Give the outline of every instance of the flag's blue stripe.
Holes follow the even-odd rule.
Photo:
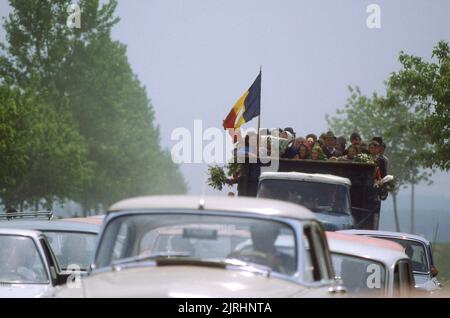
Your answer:
[[[249,89],[249,93],[246,98],[244,102],[245,107],[245,111],[243,114],[243,116],[246,122],[248,122],[253,118],[260,115],[260,109],[261,89],[261,72]]]

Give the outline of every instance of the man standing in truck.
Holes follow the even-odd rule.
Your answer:
[[[332,157],[338,157],[342,155],[340,151],[336,149],[336,137],[333,133],[332,131],[328,131],[324,136],[325,144],[323,148],[323,150],[325,154],[328,159]]]

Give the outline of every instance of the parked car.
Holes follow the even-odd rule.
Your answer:
[[[100,224],[96,224],[88,222],[76,221],[48,220],[24,218],[19,217],[8,221],[0,221],[0,228],[37,230],[45,234],[56,257],[62,271],[79,271],[86,274],[92,261],[96,244],[97,235],[100,230]]]
[[[412,268],[415,280],[415,288],[431,292],[437,291],[442,287],[437,278],[438,271],[433,261],[432,248],[431,243],[426,239],[420,236],[406,233],[383,231],[361,230],[351,230],[349,231],[342,231],[342,233],[367,236],[393,241],[402,245],[406,253],[410,258],[412,262]]]
[[[334,274],[325,234],[313,213],[300,206],[279,201],[249,198],[170,196],[157,196],[127,199],[113,205],[107,213],[96,250],[91,273],[81,280],[82,288],[73,289],[63,288],[56,293],[56,297],[176,297],[180,298],[203,297],[338,297],[345,291],[334,279]],[[251,249],[241,250],[239,246],[251,238]],[[279,237],[283,237],[283,250],[278,250],[275,243]]]
[[[330,250],[332,255],[333,263],[337,278],[341,280],[348,291],[349,296],[358,297],[411,297],[414,284],[411,262],[408,257],[403,251],[401,245],[389,241],[366,237],[360,237],[352,235],[335,232],[326,232]]]
[[[44,296],[58,285],[65,283],[68,275],[62,273],[59,267],[55,257],[44,234],[38,231],[15,229],[0,229],[0,298],[11,297],[17,297],[24,298]]]
[[[326,230],[331,231],[349,229],[353,228],[354,222],[351,212],[350,190],[351,184],[350,179],[328,174],[291,172],[263,172],[260,177],[257,196],[261,198],[266,198],[282,200],[302,205],[312,211],[324,226]]]

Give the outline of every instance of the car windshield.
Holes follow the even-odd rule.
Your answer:
[[[48,283],[48,276],[42,259],[36,245],[32,239],[28,237],[12,235],[0,235],[0,283],[7,283],[30,284],[43,284]]]
[[[401,245],[405,248],[405,252],[411,260],[413,272],[425,273],[429,273],[430,269],[427,258],[426,253],[426,248],[424,244],[420,242],[411,240],[394,238],[388,237],[381,237],[384,239],[388,239],[397,243]]]
[[[291,202],[302,205],[314,212],[330,212],[346,214],[350,214],[349,193],[347,186],[343,185],[331,184],[325,183],[290,180],[265,179],[260,182],[258,193],[258,197],[276,199]]]
[[[72,269],[75,270],[79,269],[84,271],[88,270],[90,264],[95,251],[96,235],[89,233],[65,232],[59,232],[45,231],[48,240],[62,270]]]
[[[296,272],[296,261],[297,255],[295,235],[291,227],[286,224],[274,221],[243,217],[210,215],[202,210],[202,214],[146,214],[132,215],[119,217],[109,222],[105,229],[99,248],[95,264],[98,268],[109,266],[122,259],[133,258],[142,258],[154,256],[172,258],[187,258],[199,261],[224,261],[238,259],[248,264],[261,265],[275,272],[291,275]]]
[[[385,290],[385,267],[380,263],[370,260],[354,256],[332,253],[332,260],[336,275],[342,279],[344,285],[350,295],[373,297],[384,296]]]

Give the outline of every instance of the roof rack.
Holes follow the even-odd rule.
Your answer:
[[[53,211],[32,211],[30,212],[4,212],[0,213],[0,220],[3,219],[9,220],[25,218],[44,218],[50,220],[53,218]]]

